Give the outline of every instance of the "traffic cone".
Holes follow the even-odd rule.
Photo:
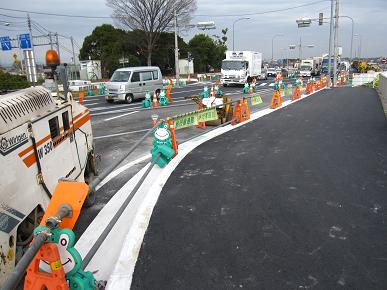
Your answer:
[[[215,97],[214,88],[215,87],[211,86],[210,95],[210,97]]]
[[[254,92],[253,86],[254,85],[250,84],[249,89],[249,94],[253,94]]]
[[[172,102],[173,104],[173,100],[171,96],[172,86],[173,85],[169,85],[167,88],[166,92],[166,96],[171,104]]]
[[[198,122],[198,125],[196,125],[196,128],[202,129],[206,129],[206,123],[204,122]],[[198,110],[204,109],[204,106],[202,104],[198,104]]]
[[[155,92],[153,95],[152,108],[158,108],[159,107],[158,102],[157,96]]]

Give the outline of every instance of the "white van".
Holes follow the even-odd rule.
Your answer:
[[[146,67],[130,67],[117,69],[112,76],[107,86],[107,90],[106,101],[111,103],[115,100],[125,101],[129,103],[138,98],[144,98],[146,92],[156,92],[157,95],[163,87],[162,76],[160,69],[157,67],[148,66]]]

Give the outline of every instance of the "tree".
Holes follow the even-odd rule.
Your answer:
[[[223,37],[214,36],[215,40],[207,35],[203,34],[198,34],[193,37],[188,43],[189,49],[192,54],[194,61],[195,71],[200,72],[206,72],[209,66],[210,66],[216,69],[220,69],[222,60],[224,59],[224,55],[227,48],[226,44],[227,38],[227,29],[222,30]]]
[[[132,30],[141,30],[145,33],[137,40],[142,43],[147,53],[147,64],[150,66],[152,62],[152,55],[155,45],[160,37],[161,33],[165,31],[172,25],[175,18],[174,14],[175,12],[179,23],[189,23],[192,14],[196,9],[196,0],[107,0],[107,6],[113,9],[113,13],[112,17],[124,28]]]
[[[140,52],[138,50],[134,36],[129,34],[123,30],[114,28],[111,24],[104,24],[96,27],[93,31],[92,34],[86,37],[80,50],[80,59],[87,60],[90,58],[96,60],[101,60],[102,71],[103,77],[109,77],[113,72],[116,69],[120,66],[119,59],[123,57],[129,58],[130,64],[132,66],[141,65]]]
[[[25,76],[15,75],[5,72],[4,71],[0,69],[0,92],[5,92],[11,90],[16,90],[26,88],[30,86],[31,85],[27,80]]]

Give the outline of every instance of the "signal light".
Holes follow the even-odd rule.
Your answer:
[[[323,25],[323,13],[319,13],[319,24],[320,26]]]
[[[46,58],[45,56],[46,61],[46,65],[49,66],[55,66],[60,65],[60,59],[57,52],[54,50],[48,50],[46,53]]]

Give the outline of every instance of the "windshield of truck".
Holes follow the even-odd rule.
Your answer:
[[[245,69],[245,63],[242,61],[230,61],[224,60],[222,63],[222,69],[225,70],[241,70]]]
[[[299,68],[301,68],[301,70],[311,70],[311,67],[307,65],[303,65]]]
[[[128,82],[131,72],[129,71],[115,71],[112,77],[111,76],[110,82]]]
[[[323,59],[322,64],[322,66],[324,66],[328,67],[329,59]],[[332,65],[334,60],[332,59],[331,59],[331,60]]]

